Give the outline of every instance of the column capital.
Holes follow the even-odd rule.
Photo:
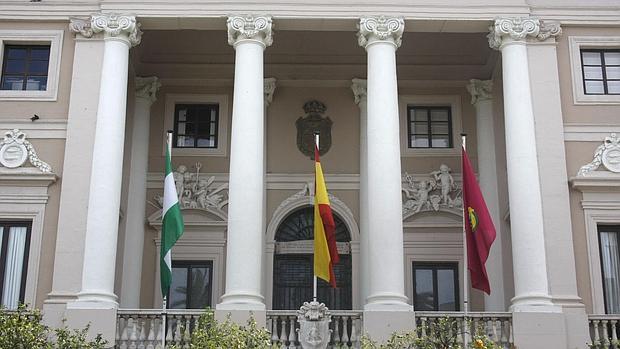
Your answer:
[[[76,33],[76,35],[80,35],[85,38],[89,38],[93,37],[94,33],[91,24],[90,18],[85,18],[71,17],[69,27],[70,31]]]
[[[258,42],[267,47],[271,45],[273,41],[272,34],[272,18],[269,16],[259,16],[247,15],[245,16],[234,16],[228,17],[227,23],[228,39],[229,44],[234,47],[240,42],[248,40]]]
[[[276,78],[271,77],[269,78],[265,78],[264,81],[264,98],[265,106],[268,107],[271,103],[273,101],[273,97],[276,87]]]
[[[466,87],[468,91],[471,95],[471,104],[475,106],[478,102],[488,100],[492,100],[493,96],[492,92],[493,84],[491,80],[485,80],[471,79],[469,83]]]
[[[494,25],[489,28],[490,32],[487,37],[491,48],[499,50],[507,42],[506,39],[511,41],[524,42],[530,37],[540,41],[544,41],[550,37],[554,37],[561,34],[561,28],[558,22],[546,22],[534,17],[508,17],[504,18],[496,18]]]
[[[366,48],[371,44],[379,41],[392,43],[398,48],[401,44],[402,35],[404,31],[404,19],[400,17],[373,16],[371,17],[362,17],[358,25],[359,30],[357,34],[359,46]]]
[[[356,104],[359,105],[362,100],[367,98],[367,80],[363,79],[354,78],[353,80],[352,78],[352,83],[351,88],[353,92]]]
[[[156,95],[158,91],[161,86],[161,83],[156,76],[149,77],[135,77],[135,94],[136,98],[142,98],[148,100],[151,104],[157,100]]]
[[[91,16],[91,25],[93,33],[104,32],[104,39],[115,39],[125,42],[132,47],[138,45],[141,40],[142,32],[140,29],[140,25],[136,20],[135,16],[130,16],[108,13],[104,14],[96,14]]]

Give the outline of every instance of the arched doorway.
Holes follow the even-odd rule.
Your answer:
[[[287,310],[298,309],[306,301],[310,301],[312,297],[313,267],[313,229],[314,219],[312,206],[306,206],[291,212],[281,223],[278,227],[275,236],[275,250],[273,272],[273,309]],[[346,225],[338,215],[334,212],[334,219],[336,226],[336,237],[340,258],[340,262],[333,267],[338,287],[334,289],[327,283],[320,279],[318,281],[318,301],[326,304],[329,309],[336,310],[352,309],[352,267],[350,241],[351,235]]]

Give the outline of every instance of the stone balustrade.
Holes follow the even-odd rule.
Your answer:
[[[592,344],[592,348],[597,349],[620,349],[620,343],[619,339],[620,333],[620,314],[615,315],[607,314],[605,315],[589,315],[589,320],[590,336]]]

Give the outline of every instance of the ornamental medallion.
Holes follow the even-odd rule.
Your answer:
[[[315,134],[319,134],[319,153],[321,156],[327,153],[331,146],[331,132],[332,122],[330,118],[323,115],[326,110],[326,106],[320,101],[313,100],[305,103],[303,107],[306,115],[297,119],[296,123],[297,131],[297,146],[300,152],[314,160],[314,138]]]

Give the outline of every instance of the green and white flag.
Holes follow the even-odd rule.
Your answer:
[[[161,249],[160,254],[161,284],[161,288],[163,297],[167,296],[172,279],[171,252],[172,247],[181,236],[184,230],[184,226],[183,219],[178,201],[175,183],[173,175],[169,148],[167,145],[166,150],[166,156],[165,171],[162,219]]]

